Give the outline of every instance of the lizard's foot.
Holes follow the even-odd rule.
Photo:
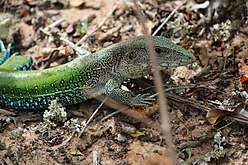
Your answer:
[[[12,44],[12,39],[10,42],[7,47],[7,48],[5,47],[2,40],[0,40],[0,65],[3,63],[12,56],[15,56],[19,53],[17,52],[11,55],[10,52],[11,52]]]
[[[154,96],[152,96],[148,93],[144,94],[140,94],[136,95],[129,91],[122,90],[120,87],[119,89],[120,83],[114,79],[110,79],[106,84],[104,90],[105,88],[105,92],[102,92],[112,99],[116,101],[130,106],[131,107],[141,107],[146,106],[150,104],[154,101],[156,100]]]
[[[141,107],[146,106],[150,104],[157,99],[153,97],[155,96],[152,96],[148,93],[144,94],[138,94],[137,96],[133,97],[131,103],[130,103],[131,105],[129,106]]]

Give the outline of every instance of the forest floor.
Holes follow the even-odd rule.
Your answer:
[[[116,164],[159,165],[170,164],[171,158],[170,154],[176,155],[179,164],[248,164],[248,113],[246,109],[248,71],[245,58],[248,54],[246,50],[248,34],[248,7],[243,0],[199,1],[189,1],[181,6],[156,35],[165,36],[193,53],[196,57],[197,61],[189,65],[161,71],[166,91],[171,129],[171,135],[176,149],[176,153],[171,153],[166,144],[165,137],[159,128],[161,124],[158,102],[142,109],[138,108],[132,108],[123,113],[116,113],[118,109],[110,108],[106,105],[102,106],[99,111],[84,130],[84,124],[102,102],[93,99],[74,106],[65,107],[66,116],[60,121],[54,121],[55,125],[50,124],[51,120],[43,116],[50,113],[46,111],[27,111],[21,110],[10,115],[1,114],[0,121],[0,159],[3,164],[86,164],[94,164],[109,165]],[[90,52],[95,52],[107,46],[142,34],[142,30],[135,12],[135,6],[132,1],[102,0],[56,0],[52,1],[48,0],[39,1],[33,0],[21,0],[17,1],[0,1],[0,11],[4,14],[9,13],[10,23],[8,30],[0,32],[0,36],[6,45],[13,39],[13,52],[18,52],[23,55],[31,56],[34,62],[32,69],[40,70],[60,65],[71,60],[77,56],[70,43],[77,44]],[[138,3],[139,7],[146,19],[145,25],[152,35],[169,15],[183,1],[145,0]],[[123,84],[136,93],[142,92],[146,89],[155,93],[153,81],[154,77],[151,75],[138,80],[128,80]],[[59,115],[64,114],[64,109],[55,104],[53,108],[59,111]],[[149,119],[150,123],[146,123],[141,119]],[[4,18],[1,14],[0,21]]]

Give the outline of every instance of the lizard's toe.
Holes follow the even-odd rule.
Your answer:
[[[144,94],[139,94],[133,98],[132,106],[136,106],[140,107],[149,105],[150,104],[157,99],[153,97],[155,96],[150,96],[150,94],[148,93]]]

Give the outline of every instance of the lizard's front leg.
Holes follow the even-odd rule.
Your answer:
[[[105,94],[111,99],[124,104],[128,105],[132,107],[139,107],[146,106],[156,100],[155,99],[155,98],[151,96],[147,93],[142,95],[140,94],[136,95],[133,93],[129,91],[122,90],[120,87],[120,83],[113,79],[109,79],[105,86]]]

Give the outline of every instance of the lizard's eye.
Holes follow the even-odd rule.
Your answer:
[[[161,48],[156,47],[155,50],[156,53],[161,54],[159,53],[163,52]]]

